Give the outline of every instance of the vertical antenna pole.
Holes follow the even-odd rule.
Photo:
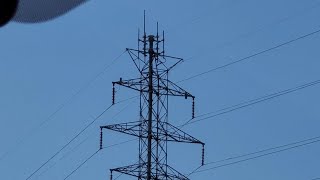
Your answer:
[[[148,89],[149,96],[148,103],[148,145],[147,166],[147,180],[151,180],[151,176],[152,154],[152,126],[153,108],[153,61],[154,51],[153,49],[154,37],[150,35],[148,40],[149,42],[149,62],[148,83],[149,88]]]
[[[163,30],[163,50],[162,48],[163,52],[163,55],[165,55],[165,32]]]
[[[144,35],[146,35],[146,11],[144,9]]]
[[[145,9],[144,11],[144,32],[143,36],[144,48],[144,56],[146,56],[146,37],[147,39],[146,34],[146,20],[145,15],[146,17],[145,13]]]
[[[138,37],[137,41],[138,39],[138,45],[137,43],[138,47],[138,50],[140,50],[140,29],[138,27]],[[138,53],[138,59],[140,59],[140,53]]]
[[[158,24],[160,23],[157,22],[157,31],[156,40],[157,44],[155,45],[157,45],[156,50],[156,56],[158,60],[159,50],[159,25]]]

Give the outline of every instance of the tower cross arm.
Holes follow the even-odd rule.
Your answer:
[[[179,96],[187,98],[189,97],[194,98],[196,97],[194,96],[185,90],[174,83],[168,80],[164,80],[160,79],[161,83],[157,84],[154,85],[153,89],[153,93],[159,95]],[[111,82],[115,85],[116,84],[125,87],[141,92],[148,92],[148,81],[145,79],[147,78],[141,77],[143,78],[138,78],[126,80],[123,80],[121,77],[119,81]]]
[[[190,93],[185,90],[176,84],[169,80],[162,80],[162,82],[159,88],[158,89],[163,90],[159,92],[159,94],[164,95],[174,96],[178,96],[185,97],[187,99],[189,97],[194,99],[195,97]],[[154,88],[156,89],[158,88]]]
[[[166,127],[169,129],[166,131],[160,131],[160,134],[166,136],[167,141],[177,142],[190,143],[195,144],[199,144],[204,145],[204,143],[190,135],[176,127],[169,123],[165,122],[162,122],[160,123],[162,128]]]
[[[121,77],[119,81],[112,82],[114,86],[115,84],[125,87],[141,92],[144,91],[142,92],[147,92],[148,90],[148,85],[146,80],[144,79],[146,78],[138,78],[126,80],[123,80]]]
[[[200,144],[204,145],[204,143],[190,135],[167,122],[160,122],[158,128],[154,127],[152,133],[152,139],[157,140],[166,141],[187,143]],[[101,129],[107,129],[118,132],[138,137],[142,138],[146,138],[148,137],[147,132],[147,121],[135,121],[137,122],[132,122],[116,124],[108,125],[104,126],[100,126]]]
[[[138,137],[140,137],[143,135],[139,132],[143,132],[139,129],[144,126],[142,126],[143,122],[139,121],[135,121],[137,122],[132,122],[116,124],[108,125],[104,126],[100,126],[101,129],[107,129],[118,132]]]
[[[165,164],[160,164],[158,165],[163,168],[158,169],[158,172],[156,173],[153,172],[151,175],[151,179],[154,180],[164,179],[171,180],[189,180],[187,177],[180,173],[170,166]],[[147,165],[147,163],[143,162],[144,163],[130,165],[116,168],[112,169],[109,170],[112,172],[116,172],[124,174],[131,176],[137,177],[139,179],[146,179],[147,177],[146,171]],[[169,170],[167,171],[169,172],[164,172],[165,169]]]
[[[110,169],[111,173],[114,172],[122,173],[128,175],[136,177],[141,178],[142,176],[140,172],[140,171],[143,167],[144,165],[145,167],[145,163],[141,163],[143,164],[136,164],[120,167],[112,169]]]

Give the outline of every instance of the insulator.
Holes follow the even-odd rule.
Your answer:
[[[116,104],[115,103],[115,83],[113,83],[112,97],[112,105]]]
[[[103,149],[103,129],[104,128],[100,127],[100,150]]]
[[[202,144],[202,166],[204,166],[204,161],[205,153],[204,144]]]
[[[193,96],[192,109],[192,119],[196,118],[195,117],[195,99]]]

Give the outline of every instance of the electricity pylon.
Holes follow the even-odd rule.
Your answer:
[[[204,143],[169,123],[168,118],[168,114],[169,96],[179,96],[192,99],[192,118],[194,118],[194,104],[195,96],[194,96],[168,79],[169,71],[173,69],[176,65],[182,62],[182,58],[175,57],[166,55],[164,49],[164,31],[161,38],[158,34],[158,23],[156,35],[147,35],[145,28],[145,18],[144,20],[144,33],[141,39],[138,34],[138,49],[126,49],[139,73],[140,77],[127,80],[120,79],[119,81],[113,82],[113,105],[115,102],[115,85],[127,87],[140,93],[140,119],[136,121],[124,123],[100,126],[101,131],[100,150],[102,147],[103,129],[107,129],[138,137],[139,141],[139,159],[137,164],[110,169],[110,179],[112,180],[112,173],[116,172],[135,177],[139,180],[143,179],[150,180],[165,180],[178,179],[187,180],[187,177],[168,165],[167,152],[167,146],[168,142],[177,142],[197,144],[202,145],[202,166],[204,163]]]

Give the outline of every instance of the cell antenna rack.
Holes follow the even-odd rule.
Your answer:
[[[166,55],[164,48],[164,31],[160,37],[157,24],[157,31],[156,35],[147,35],[145,25],[145,14],[144,16],[144,30],[142,38],[138,32],[138,49],[126,49],[134,64],[138,70],[140,77],[127,80],[120,79],[120,81],[112,82],[113,86],[112,101],[114,105],[115,101],[115,85],[127,87],[140,93],[140,118],[138,121],[102,126],[100,126],[100,149],[103,149],[103,130],[107,129],[138,137],[139,141],[139,160],[136,164],[110,169],[110,179],[112,180],[114,172],[125,174],[136,178],[140,180],[144,179],[149,180],[166,180],[181,179],[186,180],[189,178],[168,165],[167,148],[168,142],[176,142],[196,144],[202,145],[202,166],[204,163],[204,143],[169,123],[168,118],[168,103],[169,96],[180,96],[186,99],[192,99],[192,118],[194,118],[194,105],[195,96],[194,96],[168,79],[168,72],[184,60],[180,58]]]

